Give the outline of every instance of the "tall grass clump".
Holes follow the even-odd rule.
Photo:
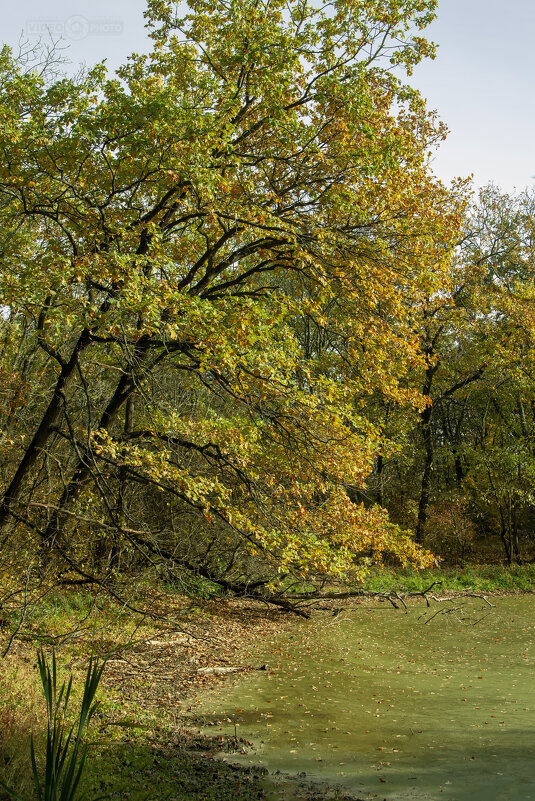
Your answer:
[[[44,772],[39,770],[33,734],[30,743],[30,756],[32,771],[33,784],[37,801],[75,801],[78,787],[84,768],[87,755],[87,747],[86,737],[91,720],[99,705],[95,698],[105,665],[105,661],[99,662],[91,656],[84,683],[83,695],[79,712],[76,721],[69,727],[67,720],[73,680],[71,675],[67,683],[63,682],[58,691],[58,680],[55,655],[53,651],[50,665],[42,649],[37,654],[39,672],[43,693],[46,704],[47,726],[46,743],[44,755]],[[13,798],[24,801],[15,791],[0,782]]]

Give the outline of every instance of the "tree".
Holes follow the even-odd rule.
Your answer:
[[[135,56],[110,80],[101,64],[76,80],[52,80],[22,70],[6,48],[1,57],[0,272],[3,352],[3,497],[0,508],[4,562],[13,572],[37,555],[41,566],[52,563],[67,579],[107,584],[121,570],[145,563],[205,575],[223,587],[252,592],[272,581],[275,573],[353,575],[387,550],[418,565],[430,561],[408,536],[389,523],[383,511],[350,501],[347,488],[363,486],[383,435],[364,415],[365,399],[376,390],[393,403],[419,403],[399,379],[421,358],[414,322],[425,296],[441,283],[463,212],[462,190],[447,190],[429,173],[428,150],[445,135],[418,95],[395,76],[432,52],[432,46],[415,33],[432,20],[435,0],[386,0],[380,3],[335,0],[319,9],[302,1],[192,2],[181,20],[174,16],[172,4],[152,0],[147,15],[155,46],[149,56]],[[256,582],[251,578],[250,559],[256,559]]]
[[[449,282],[428,298],[418,322],[425,362],[407,376],[411,386],[418,387],[426,401],[417,418],[383,403],[382,412],[386,432],[404,431],[403,448],[388,460],[383,458],[368,483],[371,491],[382,497],[393,518],[415,528],[415,540],[449,550],[446,556],[466,556],[465,534],[472,548],[477,533],[480,541],[500,535],[508,563],[514,557],[520,560],[519,539],[527,539],[531,524],[533,355],[533,198],[528,194],[510,198],[491,186],[483,190],[467,217],[455,258],[450,261]],[[447,527],[451,530],[450,544],[442,534]],[[397,501],[402,496],[404,509],[399,509]]]
[[[491,186],[482,191],[478,207],[473,215],[467,248],[473,264],[482,266],[480,316],[487,320],[487,330],[493,329],[494,350],[491,370],[485,383],[474,396],[469,446],[466,450],[466,482],[480,527],[488,534],[500,537],[508,564],[522,561],[520,542],[532,540],[534,508],[532,491],[535,466],[533,459],[534,335],[532,310],[535,269],[533,227],[534,214],[533,195],[528,192],[512,197],[500,193],[496,187]]]

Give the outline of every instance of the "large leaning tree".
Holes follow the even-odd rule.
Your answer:
[[[379,393],[393,403],[418,404],[418,397],[403,384],[407,368],[420,360],[417,317],[442,280],[462,212],[461,192],[445,189],[428,170],[429,151],[445,132],[401,77],[433,49],[418,33],[433,19],[434,0],[333,0],[320,6],[303,0],[192,0],[179,19],[171,3],[151,0],[147,14],[154,47],[149,55],[134,55],[112,80],[101,64],[76,79],[52,79],[23,68],[6,48],[0,60],[0,254],[1,440],[0,569],[5,582],[52,570],[59,580],[111,585],[145,565],[174,576],[202,575],[224,588],[257,593],[278,575],[353,575],[387,551],[403,562],[423,564],[430,558],[377,509],[354,502],[380,448],[385,449],[381,431],[363,412],[369,394]]]

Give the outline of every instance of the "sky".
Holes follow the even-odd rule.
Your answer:
[[[416,67],[412,82],[450,128],[450,135],[440,149],[434,164],[435,171],[444,179],[473,174],[475,183],[480,186],[493,182],[506,191],[521,191],[535,182],[535,114],[534,93],[535,71],[535,0],[441,0],[437,19],[427,30],[427,36],[439,45],[436,59]]]
[[[535,183],[535,106],[533,94],[535,75],[535,0],[441,0],[438,18],[427,30],[427,37],[439,44],[437,58],[418,66],[411,80],[450,129],[450,135],[433,160],[434,171],[444,180],[472,175],[477,187],[493,182],[507,192],[521,191]],[[143,16],[145,0],[22,0],[3,9],[0,39],[15,47],[21,36],[33,41],[51,31],[55,38],[62,38],[70,58],[75,63],[84,62],[89,65],[104,58],[112,69],[125,61],[129,53],[148,48]]]

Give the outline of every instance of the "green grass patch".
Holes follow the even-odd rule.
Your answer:
[[[408,569],[397,570],[382,568],[376,569],[366,577],[363,587],[368,590],[376,592],[385,592],[393,590],[407,592],[422,591],[426,589],[434,582],[441,582],[434,589],[438,591],[454,591],[461,592],[470,589],[480,592],[490,592],[535,591],[535,564],[508,567],[499,565],[475,565],[462,569],[451,568],[416,571]]]
[[[0,780],[25,800],[37,798],[30,754],[30,732],[33,737],[38,771],[41,779],[47,742],[46,709],[36,656],[39,646],[49,653],[51,644],[56,648],[58,688],[73,675],[72,702],[66,710],[60,705],[61,721],[68,731],[76,719],[76,711],[80,705],[88,658],[91,653],[125,658],[123,679],[107,681],[107,668],[98,692],[99,706],[88,732],[84,731],[83,741],[88,743],[87,757],[75,800],[104,798],[108,801],[152,801],[156,798],[171,801],[251,801],[265,797],[263,787],[264,779],[261,773],[237,771],[221,762],[204,756],[201,751],[214,751],[223,746],[199,734],[192,745],[190,733],[179,728],[177,713],[181,700],[179,693],[157,699],[149,669],[152,663],[140,657],[147,641],[160,640],[170,631],[172,639],[177,636],[176,623],[167,627],[162,621],[134,613],[103,598],[67,588],[60,593],[48,593],[26,610],[24,632],[17,632],[17,615],[5,621],[1,632],[0,651],[10,642],[11,634],[16,634],[6,657],[0,660]],[[191,599],[172,595],[161,600],[172,604],[176,619],[184,619],[194,627],[207,618],[208,610],[191,608]],[[151,602],[156,611],[161,598],[156,592],[151,600],[143,595],[133,601],[142,606]],[[12,800],[7,790],[0,788],[0,801]],[[150,697],[145,701],[145,683]],[[162,653],[156,646],[155,655]]]

